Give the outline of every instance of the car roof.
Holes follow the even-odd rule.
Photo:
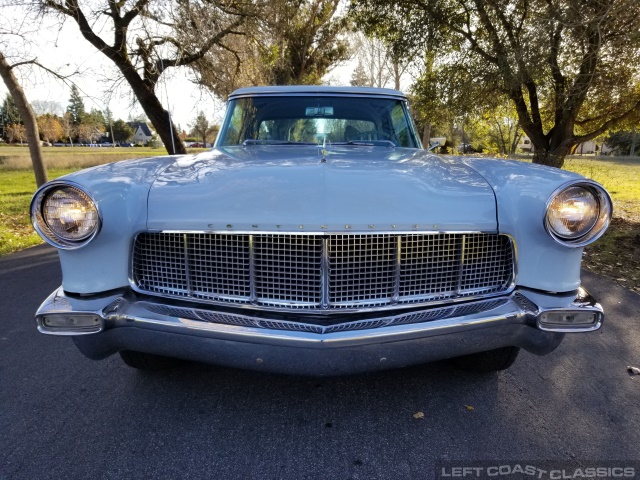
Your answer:
[[[255,87],[239,88],[229,95],[229,99],[247,96],[292,95],[292,96],[307,95],[311,94],[324,96],[329,95],[355,95],[393,97],[402,99],[406,99],[406,95],[397,90],[384,88],[363,87],[341,86],[331,86],[298,85],[294,86],[275,86]]]

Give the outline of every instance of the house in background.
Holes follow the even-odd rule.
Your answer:
[[[145,145],[153,138],[153,133],[149,127],[146,122],[128,122],[128,124],[135,132],[133,136],[131,141],[136,144]]]
[[[571,153],[576,155],[589,154],[600,154],[607,155],[613,150],[606,145],[605,143],[599,144],[594,140],[590,140],[576,146],[574,152]],[[534,153],[535,148],[529,138],[524,134],[518,143],[517,148],[524,153]]]

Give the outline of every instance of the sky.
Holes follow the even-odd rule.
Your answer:
[[[126,120],[145,115],[125,81],[121,82],[112,94],[108,92],[114,88],[114,79],[118,79],[118,73],[113,64],[82,37],[75,22],[69,20],[63,23],[47,20],[34,32],[27,35],[31,42],[27,46],[12,35],[6,35],[6,25],[12,25],[19,29],[25,18],[24,12],[0,5],[0,48],[11,63],[11,53],[15,54],[13,61],[35,58],[49,69],[66,74],[77,71],[81,73],[71,76],[67,84],[37,68],[19,67],[17,73],[29,101],[45,101],[58,103],[63,110],[67,107],[72,82],[77,85],[82,95],[86,110],[97,109],[103,111],[108,107],[112,111],[114,119]],[[200,89],[191,80],[192,76],[186,68],[172,68],[164,72],[155,91],[165,108],[169,107],[174,122],[187,132],[199,111],[203,111],[211,122],[220,123],[226,106],[209,92]],[[329,75],[331,85],[348,84],[354,65],[346,64],[334,69]],[[0,81],[0,98],[4,99],[8,92],[4,84]],[[110,36],[102,35],[106,40]]]
[[[75,22],[68,21],[61,25],[54,22],[46,22],[37,33],[27,35],[33,41],[31,45],[26,46],[10,35],[8,45],[0,45],[8,59],[10,53],[15,53],[14,60],[19,61],[21,57],[37,60],[49,69],[66,74],[80,72],[64,82],[36,67],[19,67],[17,75],[30,102],[39,101],[57,102],[65,110],[69,100],[71,81],[77,85],[82,95],[86,110],[97,109],[103,111],[108,107],[113,113],[114,118],[127,119],[145,114],[135,100],[126,82],[121,82],[110,95],[109,90],[114,89],[114,79],[118,78],[118,72],[111,62],[82,37]],[[211,121],[221,118],[224,105],[207,92],[197,88],[189,79],[190,75],[185,68],[167,70],[161,79],[156,91],[165,108],[169,107],[175,122],[186,130],[201,109]],[[5,7],[0,7],[0,26],[5,21],[11,22],[17,12],[8,12]],[[8,92],[4,84],[0,82],[0,94],[3,99]]]

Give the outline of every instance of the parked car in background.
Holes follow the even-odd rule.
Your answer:
[[[460,144],[457,148],[458,153],[467,154],[478,153],[478,151],[474,149],[471,145],[472,144],[462,143],[464,144]]]
[[[51,181],[36,192],[31,205],[32,222],[42,238],[59,249],[64,282],[36,311],[37,328],[46,335],[69,335],[83,354],[98,360],[118,352],[134,368],[159,368],[183,359],[251,369],[301,374],[332,375],[399,367],[453,357],[460,366],[487,372],[511,366],[521,348],[541,356],[556,349],[566,333],[595,331],[602,325],[603,313],[599,304],[580,286],[581,249],[601,236],[608,226],[612,209],[610,197],[601,185],[573,173],[520,162],[468,157],[440,157],[423,150],[409,114],[405,95],[389,89],[302,86],[239,89],[229,97],[227,113],[214,149],[200,154],[134,160],[95,167]]]

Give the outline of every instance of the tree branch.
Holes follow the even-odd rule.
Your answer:
[[[640,113],[640,101],[638,101],[633,107],[621,115],[617,117],[611,119],[607,121],[597,129],[592,132],[591,133],[575,137],[577,143],[582,143],[586,141],[591,140],[606,132],[609,129],[614,126],[618,123],[623,121],[631,117],[635,114]]]

